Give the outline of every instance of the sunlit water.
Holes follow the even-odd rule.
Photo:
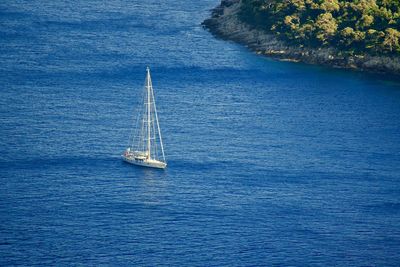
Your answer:
[[[240,46],[214,38],[200,26],[218,0],[190,1],[7,1],[0,3],[0,265],[38,265],[223,266],[246,266],[267,265],[288,266],[397,266],[400,260],[400,82],[380,76],[270,60],[253,54]],[[123,163],[119,158],[128,141],[133,114],[143,85],[146,65],[151,67],[160,120],[169,166],[165,171],[141,168]]]

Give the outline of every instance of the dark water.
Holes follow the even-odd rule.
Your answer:
[[[215,39],[199,25],[218,0],[192,1],[16,1],[2,0],[0,7],[0,265],[58,265],[210,266],[395,266],[400,264],[400,81],[379,76],[269,60],[255,55],[235,44]],[[169,167],[164,171],[140,168],[125,164],[119,158],[129,135],[132,115],[144,80],[146,64],[151,67]]]

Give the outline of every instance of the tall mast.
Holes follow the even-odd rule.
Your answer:
[[[151,91],[150,70],[148,66],[147,69],[147,112],[147,150],[148,154],[147,156],[149,160],[151,157],[151,120],[151,113],[150,115],[151,109]]]

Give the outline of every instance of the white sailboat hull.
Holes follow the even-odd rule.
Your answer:
[[[140,160],[133,157],[122,155],[122,159],[126,162],[134,165],[146,167],[163,169],[166,168],[167,164],[163,162],[156,160],[152,159],[148,159]]]

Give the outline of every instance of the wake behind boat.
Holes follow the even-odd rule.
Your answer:
[[[136,165],[148,167],[165,169],[167,165],[165,157],[160,128],[158,118],[151,78],[150,74],[150,70],[147,66],[147,73],[144,87],[145,91],[143,95],[143,104],[137,114],[136,125],[135,123],[134,132],[129,139],[129,143],[128,147],[122,155],[122,159],[127,162]]]

